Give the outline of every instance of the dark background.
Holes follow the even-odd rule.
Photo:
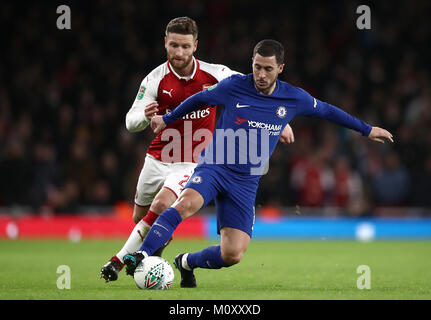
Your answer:
[[[415,207],[420,214],[431,213],[431,98],[430,1],[276,1],[102,1],[87,1],[9,2],[2,3],[0,14],[1,41],[0,86],[0,206],[6,211],[28,211],[38,213],[82,213],[91,208],[108,208],[122,201],[133,203],[137,179],[153,133],[148,129],[139,133],[128,133],[125,127],[125,116],[134,100],[141,81],[150,71],[166,60],[163,38],[166,25],[173,17],[188,15],[197,21],[199,29],[198,59],[223,64],[243,73],[251,73],[251,53],[255,44],[265,38],[273,38],[283,43],[286,50],[286,66],[281,79],[303,88],[317,98],[337,106],[370,124],[388,129],[394,136],[395,144],[377,144],[351,131],[322,120],[298,118],[291,123],[297,141],[292,145],[279,145],[271,160],[269,173],[261,179],[257,202],[258,207],[332,208],[333,213],[344,215],[408,214]],[[356,8],[362,4],[370,5],[371,12],[371,30],[358,30]],[[58,30],[56,7],[63,4],[71,8],[71,30]]]

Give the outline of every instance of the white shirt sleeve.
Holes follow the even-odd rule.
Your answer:
[[[241,74],[241,73],[230,69],[230,68],[224,65],[220,64],[215,64],[209,63],[199,60],[200,66],[200,68],[204,71],[209,73],[213,76],[215,77],[218,82],[235,74]]]
[[[127,130],[131,132],[135,132],[143,130],[149,125],[150,121],[145,115],[145,107],[150,103],[157,100],[157,95],[158,85],[161,80],[153,79],[148,75],[141,83],[136,97],[134,102],[132,106],[126,115],[125,121]]]
[[[242,74],[242,73],[232,70],[228,67],[223,65],[217,65],[218,67],[217,77],[216,77],[219,82],[224,79],[229,77],[235,74]]]

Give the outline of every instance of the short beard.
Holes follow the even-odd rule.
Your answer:
[[[257,90],[262,93],[265,94],[267,94],[274,85],[276,81],[275,79],[272,83],[270,83],[264,88],[260,87],[257,85],[257,81],[254,80],[254,84]]]
[[[181,66],[179,66],[175,65],[173,61],[175,60],[173,58],[169,60],[169,61],[171,65],[172,66],[176,69],[180,71],[188,67],[193,59],[193,56],[190,56],[190,58],[182,63]]]

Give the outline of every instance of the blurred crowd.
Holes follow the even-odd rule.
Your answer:
[[[2,30],[0,76],[0,207],[25,206],[36,212],[74,213],[84,206],[111,206],[121,201],[133,202],[137,180],[149,144],[154,136],[151,130],[130,134],[125,127],[125,116],[135,98],[141,80],[154,68],[165,61],[164,28],[171,18],[187,15],[196,20],[199,27],[199,42],[196,57],[209,62],[220,63],[243,73],[251,73],[251,55],[254,44],[265,38],[274,38],[283,43],[286,50],[286,68],[280,78],[303,88],[317,98],[337,106],[370,124],[388,129],[394,136],[395,144],[374,143],[357,133],[318,119],[297,118],[291,123],[296,137],[294,145],[278,145],[271,160],[269,171],[261,180],[257,200],[259,206],[339,207],[346,215],[370,215],[376,207],[431,207],[431,51],[427,44],[431,38],[430,1],[381,1],[371,4],[371,30],[356,29],[358,1],[289,1],[265,2],[240,0],[122,1],[69,1],[72,21],[71,30],[57,30],[56,4],[48,2],[18,6],[10,2],[1,5],[0,20]]]

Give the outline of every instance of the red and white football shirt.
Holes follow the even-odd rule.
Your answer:
[[[162,115],[171,111],[177,107],[180,103],[190,96],[236,73],[223,65],[207,63],[194,58],[194,70],[190,77],[181,77],[173,69],[168,61],[159,66],[146,76],[141,83],[137,96],[133,104],[126,117],[126,125],[128,130],[132,132],[143,130],[149,124],[149,120],[145,116],[144,110],[146,105],[153,101],[157,101],[159,105],[158,115]],[[204,146],[202,144],[204,137],[199,138],[199,134],[195,135],[197,129],[206,129],[212,133],[215,125],[216,109],[205,106],[199,110],[192,112],[179,120],[169,125],[157,135],[149,147],[147,153],[160,161],[166,162],[166,157],[162,156],[163,149],[167,144],[172,143],[165,151],[174,148],[179,152],[177,157],[169,157],[169,159],[175,159],[167,162],[197,162],[195,148],[200,153]],[[163,139],[163,133],[169,129],[174,129],[179,133],[181,146],[177,145],[172,145],[173,136],[169,136],[171,131],[167,131]]]

